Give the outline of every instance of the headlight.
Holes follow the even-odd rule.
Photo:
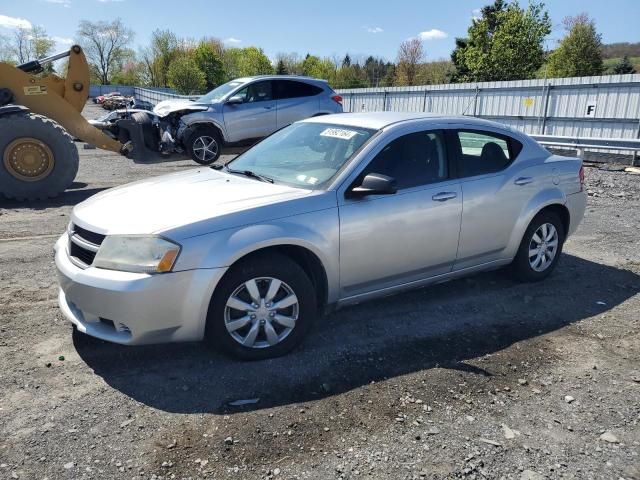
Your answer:
[[[129,236],[114,235],[106,237],[102,243],[92,265],[99,268],[140,273],[161,273],[170,272],[180,251],[180,246],[168,240],[154,236]]]

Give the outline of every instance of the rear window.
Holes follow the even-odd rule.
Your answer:
[[[498,172],[504,169],[512,163],[522,149],[522,144],[518,141],[508,136],[486,131],[466,130],[458,130],[456,133],[458,138],[461,152],[459,172],[460,177],[466,177]]]
[[[317,95],[323,91],[322,88],[303,82],[291,80],[275,80],[276,88],[276,98],[281,99],[305,97],[313,96]]]

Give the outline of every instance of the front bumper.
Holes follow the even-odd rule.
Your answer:
[[[130,345],[184,341],[197,341],[203,338],[207,312],[213,290],[225,272],[227,268],[200,269],[152,275],[109,270],[92,267],[81,269],[72,263],[68,255],[68,237],[65,233],[55,244],[55,259],[60,287],[59,302],[63,314],[83,333],[112,342]]]

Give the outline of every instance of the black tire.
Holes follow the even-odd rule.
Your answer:
[[[559,216],[555,212],[543,210],[535,216],[526,230],[516,255],[511,265],[511,272],[517,280],[524,282],[535,282],[540,281],[546,278],[552,273],[556,266],[561,255],[566,233],[562,222]],[[550,224],[554,226],[557,233],[557,249],[551,261],[543,270],[539,271],[535,270],[531,264],[529,255],[530,247],[535,244],[534,235],[543,224]]]
[[[241,261],[229,269],[216,289],[209,306],[205,335],[205,340],[212,346],[226,354],[240,360],[251,361],[277,357],[288,353],[298,345],[309,331],[318,313],[315,291],[313,284],[302,268],[288,257],[278,254],[271,254],[267,257],[254,257]],[[273,346],[264,346],[260,348],[252,348],[241,345],[229,332],[225,324],[225,310],[227,301],[235,291],[249,280],[266,277],[278,279],[291,288],[298,301],[298,316],[294,326],[284,338]],[[261,327],[258,340],[266,341],[265,330]],[[266,283],[260,286],[262,293],[270,284]],[[273,327],[280,328],[276,321]],[[248,330],[252,325],[247,325]]]
[[[0,193],[9,198],[20,200],[39,200],[54,197],[68,188],[73,182],[78,171],[79,159],[78,151],[71,136],[56,122],[44,116],[30,113],[19,113],[0,117]],[[41,142],[49,148],[53,157],[54,164],[52,169],[47,176],[35,181],[27,181],[19,179],[8,170],[7,163],[7,147],[16,140],[24,137],[33,138]]]
[[[159,147],[159,137],[155,128],[152,122],[152,116],[150,113],[142,112],[135,112],[131,114],[131,119],[135,121],[136,123],[141,125],[145,146],[152,151],[158,151]]]
[[[203,125],[196,128],[192,134],[190,135],[185,143],[185,147],[191,158],[197,163],[204,165],[208,165],[213,163],[220,157],[222,146],[222,142],[220,134],[214,126]],[[194,146],[199,139],[204,137],[211,138],[216,142],[217,148],[215,155],[204,158],[198,156],[197,152],[194,152]]]

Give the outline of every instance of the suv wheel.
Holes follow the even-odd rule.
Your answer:
[[[242,261],[229,270],[218,286],[210,304],[206,328],[206,337],[207,341],[227,354],[242,360],[258,360],[280,356],[289,352],[301,342],[311,326],[317,314],[316,298],[313,284],[300,266],[288,257],[273,253],[267,258],[254,258],[249,261]]]
[[[221,147],[222,145],[219,133],[212,127],[204,126],[196,129],[194,133],[189,138],[186,145],[187,150],[193,160],[198,163],[204,165],[208,165],[216,161],[219,157],[221,153]]]
[[[549,211],[543,211],[534,218],[527,229],[522,240],[516,256],[511,266],[517,279],[529,282],[542,280],[551,274],[558,262],[565,239],[564,227],[558,215]]]

